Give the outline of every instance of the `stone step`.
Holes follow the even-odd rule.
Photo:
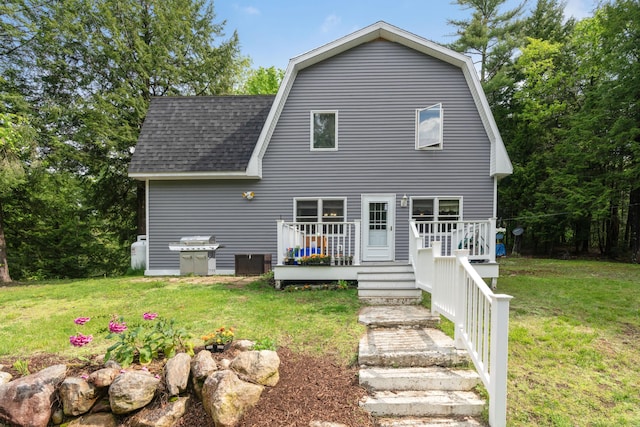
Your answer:
[[[440,316],[421,306],[394,306],[373,306],[365,307],[360,311],[358,321],[370,328],[379,328],[408,327],[412,328],[421,327],[425,328],[432,327],[436,327],[440,321]]]
[[[455,369],[436,367],[426,367],[422,368],[367,368],[359,370],[359,379],[360,385],[370,390],[379,391],[419,391],[430,390],[453,391],[470,391],[482,382],[479,376],[474,370]]]
[[[359,364],[366,366],[389,367],[417,367],[440,366],[448,367],[468,365],[470,360],[465,351],[456,349],[452,339],[439,330],[428,328],[407,328],[403,329],[381,328],[368,328],[359,345]]]
[[[359,285],[358,292],[359,299],[363,304],[378,306],[395,305],[406,306],[419,304],[422,300],[422,291],[419,289],[361,289]]]
[[[483,426],[483,423],[471,417],[439,418],[424,418],[405,417],[401,418],[380,418],[376,420],[377,427],[474,427]]]
[[[408,391],[394,392],[386,391],[374,393],[363,400],[359,405],[375,416],[387,416],[398,417],[407,416],[414,417],[477,416],[481,415],[486,402],[470,391],[445,391],[429,390],[427,391]]]

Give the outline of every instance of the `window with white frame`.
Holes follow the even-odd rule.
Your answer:
[[[462,198],[433,198],[411,197],[411,218],[417,221],[458,221],[462,219]]]
[[[338,111],[311,111],[311,151],[336,151],[338,148]]]
[[[443,143],[443,111],[442,104],[440,103],[423,109],[416,110],[416,149],[422,150],[425,149],[442,149]]]
[[[327,225],[323,226],[323,233],[327,234],[342,233],[342,225],[332,224],[345,222],[346,218],[346,198],[299,198],[294,200],[295,221],[302,223],[326,223]]]

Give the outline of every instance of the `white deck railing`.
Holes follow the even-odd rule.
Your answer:
[[[330,256],[332,265],[360,265],[360,221],[356,220],[352,222],[289,222],[277,220],[277,265],[283,265],[294,260],[295,262],[305,256],[320,254]]]
[[[495,244],[496,240],[495,221],[493,218],[485,221],[445,221],[429,222],[415,221],[416,228],[424,243],[423,248],[429,248],[433,242],[441,242],[441,247],[444,255],[453,255],[454,251],[458,249],[467,249],[469,253],[468,259],[475,261],[482,261],[495,262]]]
[[[443,241],[432,240],[426,248],[424,237],[419,231],[416,223],[412,221],[410,225],[410,259],[414,268],[417,286],[431,294],[432,310],[441,314],[453,322],[455,327],[455,341],[458,348],[467,350],[489,394],[489,422],[491,426],[506,426],[506,416],[508,339],[509,305],[511,296],[494,294],[469,262],[469,249],[453,249],[453,255],[443,255]]]

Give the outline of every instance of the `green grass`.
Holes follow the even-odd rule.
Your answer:
[[[640,266],[596,261],[570,261],[509,258],[501,261],[501,276],[498,283],[499,292],[515,296],[511,302],[508,389],[508,424],[515,426],[640,426],[640,369]]]
[[[563,261],[520,258],[502,259],[498,291],[515,296],[511,303],[508,388],[508,426],[640,426],[640,266],[594,261]],[[358,342],[365,328],[357,323],[358,300],[356,290],[280,292],[259,281],[245,286],[217,284],[190,283],[185,279],[127,277],[115,279],[45,282],[0,288],[0,356],[27,358],[37,352],[52,352],[67,356],[87,355],[104,351],[109,343],[104,339],[107,323],[112,314],[122,315],[132,324],[140,321],[142,312],[154,311],[188,329],[196,338],[221,326],[235,326],[239,338],[275,341],[296,351],[335,357],[346,364],[355,360]],[[70,347],[68,337],[77,331],[94,335],[94,342],[80,349]],[[88,316],[93,318],[86,326],[76,327],[72,320],[79,316]],[[452,323],[443,321],[443,331],[453,332]]]
[[[84,356],[105,351],[111,341],[106,340],[108,322],[113,314],[123,316],[129,325],[143,322],[141,315],[147,311],[156,312],[168,319],[175,319],[177,326],[186,328],[193,336],[195,345],[201,345],[201,336],[222,326],[235,327],[237,338],[276,340],[277,345],[286,345],[296,351],[331,355],[345,362],[354,360],[357,352],[357,344],[365,328],[357,322],[357,312],[360,307],[355,289],[335,291],[327,290],[288,292],[277,291],[260,281],[248,285],[204,284],[199,279],[194,281],[160,278],[125,277],[104,279],[47,282],[17,286],[0,287],[0,356],[16,356],[24,358],[39,352],[56,353],[66,356]],[[77,350],[69,344],[69,337],[77,332],[94,335],[94,342]],[[92,317],[85,326],[74,325],[73,320],[80,316]]]

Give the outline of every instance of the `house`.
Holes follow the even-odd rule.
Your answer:
[[[216,274],[234,274],[238,257],[270,254],[277,280],[358,279],[367,267],[412,264],[415,235],[425,248],[438,240],[444,254],[466,248],[482,277],[497,277],[495,258],[495,224],[498,181],[513,169],[470,58],[384,22],[379,22],[292,59],[277,96],[161,97],[152,99],[129,169],[129,176],[146,184],[147,228],[147,275],[180,274],[180,255],[168,247],[183,236],[213,236],[220,247],[214,252]],[[331,263],[331,267],[304,266],[318,260]]]

